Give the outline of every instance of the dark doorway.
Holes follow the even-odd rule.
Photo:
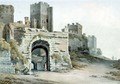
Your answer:
[[[31,49],[32,55],[32,70],[43,71],[50,71],[50,67],[49,56],[49,45],[47,41],[42,40],[39,40],[35,41],[32,45],[32,51]]]

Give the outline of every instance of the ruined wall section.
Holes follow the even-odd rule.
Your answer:
[[[9,73],[7,74],[11,73],[15,73],[15,70],[13,66],[12,65],[11,58],[10,47],[9,43],[8,43],[3,39],[1,39],[0,42],[0,73]]]
[[[7,41],[9,41],[11,39],[16,39],[17,40],[19,45],[20,45],[25,32],[24,33],[24,28],[28,26],[27,25],[18,23],[10,23],[5,25],[2,33],[3,33],[3,38]]]
[[[11,61],[11,57],[10,59],[11,55],[10,52],[7,50],[0,50],[0,73],[6,73],[10,74],[10,73],[14,74],[15,72],[14,66],[13,68]]]
[[[78,51],[78,49],[82,47],[82,41],[81,41],[77,38],[70,38],[69,41],[69,47],[70,49],[68,50],[73,51]]]
[[[3,35],[3,31],[5,24],[0,22],[0,39],[1,39]]]
[[[62,32],[68,32],[69,34],[69,51],[79,51],[83,52],[87,50],[88,52],[88,43],[87,38],[84,33],[83,35],[82,32],[82,25],[78,23],[73,23],[71,24],[67,24],[67,26],[64,26],[66,27],[62,29]]]
[[[11,22],[12,24],[14,21],[14,7],[11,5],[0,5],[0,22],[2,22],[6,24]]]
[[[22,43],[19,48],[26,58],[30,59],[29,61],[31,62],[31,49],[32,43],[36,41],[42,39],[40,40],[44,40],[48,42],[49,43],[50,51],[49,53],[50,57],[50,70],[53,71],[64,69],[71,68],[71,63],[68,47],[68,33],[52,32],[51,33],[44,30],[39,29],[35,28],[37,29],[33,28],[35,29],[27,28],[25,28],[26,34],[25,32],[25,37],[23,38]],[[52,55],[59,55],[59,57],[57,58],[61,58],[57,60],[59,60],[56,65],[55,59],[56,60],[57,59]]]

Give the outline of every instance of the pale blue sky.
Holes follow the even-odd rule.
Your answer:
[[[94,35],[97,37],[97,41],[98,47],[100,47],[102,50],[104,55],[111,58],[113,56],[120,58],[120,20],[120,5],[119,7],[120,0],[42,0],[41,1],[49,3],[53,8],[54,28],[54,30],[61,30],[66,25],[69,23],[77,22],[83,25],[83,32],[84,32],[88,35]],[[29,16],[29,12],[30,4],[32,4],[36,2],[39,2],[40,0],[0,0],[0,4],[11,4],[14,6],[15,10],[15,21],[20,20],[24,20],[24,16]]]

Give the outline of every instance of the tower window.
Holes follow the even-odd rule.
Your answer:
[[[47,24],[48,23],[48,19],[46,19]]]

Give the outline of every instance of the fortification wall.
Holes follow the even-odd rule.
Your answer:
[[[12,22],[10,23],[14,22],[14,7],[11,5],[0,5],[0,22],[2,22],[6,24]]]
[[[35,29],[27,28],[25,28],[25,33],[21,44],[19,48],[26,58],[32,59],[31,58],[31,47],[32,43],[38,40],[43,40],[48,42],[49,43],[50,53],[49,51],[50,59],[50,70],[53,71],[64,69],[71,68],[71,63],[68,47],[68,33],[52,32],[51,33],[44,30],[39,29],[35,28],[37,29],[33,28]],[[55,60],[55,58],[51,57],[55,54],[57,54],[61,57],[59,57],[60,59],[58,63],[56,65]]]

